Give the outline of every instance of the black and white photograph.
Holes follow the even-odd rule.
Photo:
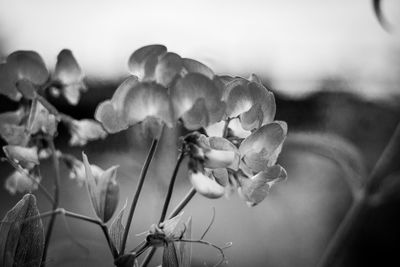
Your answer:
[[[247,0],[147,0],[0,0],[0,267],[320,267],[399,266],[400,230],[400,0]]]

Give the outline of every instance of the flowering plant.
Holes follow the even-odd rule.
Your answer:
[[[147,265],[157,247],[163,247],[162,266],[191,266],[191,243],[196,242],[214,247],[220,252],[224,261],[224,249],[204,240],[205,232],[199,240],[191,240],[191,219],[182,224],[182,211],[196,193],[208,198],[218,198],[231,195],[236,190],[249,206],[254,206],[263,201],[274,184],[287,178],[286,170],[276,162],[287,134],[287,124],[282,121],[274,121],[276,107],[273,93],[253,74],[249,79],[216,75],[209,67],[193,59],[184,58],[160,45],[149,45],[136,50],[131,56],[128,63],[130,75],[116,90],[112,98],[99,104],[92,119],[77,120],[58,111],[45,96],[50,94],[54,97],[64,97],[69,104],[77,105],[81,94],[87,90],[83,72],[70,50],[62,50],[58,56],[54,72],[50,74],[40,55],[32,51],[18,51],[10,54],[0,66],[0,93],[18,103],[18,109],[0,114],[0,135],[8,144],[3,147],[5,158],[16,170],[5,181],[6,189],[12,194],[27,193],[6,215],[0,226],[0,261],[3,266],[44,266],[56,215],[62,215],[98,225],[102,229],[116,267],[132,266]],[[118,181],[118,166],[113,166],[106,170],[89,162],[88,158],[84,152],[81,159],[56,149],[54,143],[60,122],[69,129],[71,137],[69,142],[70,146],[84,146],[91,140],[101,139],[135,125],[144,133],[151,138],[152,142],[130,205],[126,205],[115,215],[120,196]],[[159,221],[150,227],[146,237],[138,247],[128,250],[126,246],[132,220],[147,173],[165,127],[184,127],[187,133],[179,138],[179,155],[170,182]],[[60,162],[65,164],[71,178],[76,180],[79,185],[86,185],[96,218],[66,210],[60,206]],[[178,171],[185,157],[188,158],[188,178],[193,186],[181,203],[167,216],[168,211]],[[40,162],[51,157],[55,173],[54,178],[55,190],[52,194],[41,183]],[[52,209],[47,212],[39,213],[34,193],[38,189],[52,204]],[[46,230],[42,222],[44,217],[51,217]],[[150,251],[144,259],[139,258],[146,251]],[[128,213],[125,223],[124,218],[126,209]]]

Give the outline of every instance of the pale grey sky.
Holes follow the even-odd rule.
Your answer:
[[[127,72],[127,59],[134,50],[144,45],[158,43],[166,45],[169,49],[185,57],[192,57],[206,63],[218,73],[245,74],[255,73],[272,79],[277,90],[294,95],[312,91],[320,78],[340,76],[349,80],[356,89],[370,97],[380,96],[381,92],[392,93],[400,89],[400,0],[383,0],[383,10],[397,31],[390,35],[381,29],[373,15],[370,0],[283,0],[277,1],[201,0],[139,1],[129,0],[117,1],[83,0],[0,0],[0,39],[3,45],[2,52],[6,54],[18,49],[38,51],[50,66],[54,65],[57,54],[63,48],[71,49],[88,75],[105,79],[119,77]]]

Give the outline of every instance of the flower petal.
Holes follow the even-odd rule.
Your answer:
[[[196,73],[201,74],[205,76],[211,80],[214,78],[214,72],[208,67],[202,63],[198,61],[188,58],[183,58],[183,65],[185,69],[188,73]]]
[[[167,53],[161,57],[155,69],[155,81],[160,84],[166,87],[168,87],[173,80],[181,73],[183,66],[182,62],[182,58],[178,55],[174,53],[169,52]]]
[[[20,100],[22,96],[20,92],[17,89],[15,84],[17,79],[16,76],[6,63],[0,65],[0,94],[7,96],[9,98],[14,101],[18,101]]]
[[[36,90],[33,85],[28,79],[25,78],[18,81],[17,80],[16,86],[18,90],[23,96],[25,98],[31,100],[35,98],[36,96]]]
[[[6,190],[10,192],[10,194],[14,194],[18,192],[21,193],[33,191],[38,189],[38,185],[28,177],[28,175],[19,171],[15,171],[6,179],[5,184],[5,186]],[[35,178],[38,183],[40,179],[41,178],[36,176]]]
[[[219,184],[214,180],[204,174],[200,172],[191,172],[190,170],[189,174],[189,178],[193,186],[196,190],[198,192],[204,196],[208,198],[212,198],[213,199],[218,198],[224,195],[225,189]]]
[[[84,75],[81,69],[72,53],[69,49],[64,49],[57,55],[57,62],[55,67],[53,79],[57,80],[63,84],[72,84],[82,82]]]
[[[221,99],[221,91],[213,81],[201,74],[193,73],[189,73],[175,84],[171,89],[170,93],[174,110],[175,118],[180,118],[187,112],[191,110],[199,99],[204,99],[205,102],[203,106],[207,109],[202,112],[208,113],[209,119],[210,119],[209,123],[214,123],[218,121],[222,118],[225,107]],[[200,108],[196,105],[196,109]]]
[[[138,123],[149,117],[153,117],[161,119],[164,122],[171,128],[173,123],[171,112],[171,106],[167,90],[163,87],[155,83],[137,83],[127,94],[124,100],[123,105],[124,110],[123,111],[124,116],[128,125],[133,125]]]
[[[86,145],[88,141],[100,139],[104,139],[107,135],[107,134],[99,123],[93,120],[87,119],[83,119],[81,120],[73,120],[70,126],[71,140],[70,138],[69,144],[72,146],[81,146]]]
[[[38,152],[37,147],[26,147],[10,145],[8,145],[3,147],[3,150],[5,154],[9,159],[14,161],[20,165],[24,168],[28,169],[32,169],[34,166],[39,164]]]
[[[264,170],[267,166],[271,166],[273,161],[274,164],[277,157],[276,153],[277,149],[281,146],[286,137],[287,133],[287,126],[285,122],[274,122],[263,126],[259,129],[246,138],[240,145],[239,149],[242,159],[249,168],[254,172],[258,172]]]
[[[287,176],[286,170],[279,165],[275,165],[268,168],[264,171],[260,172],[254,176],[249,179],[247,178],[240,178],[240,182],[239,193],[246,201],[249,206],[254,206],[261,202],[268,194],[270,189],[273,184],[279,181],[285,180]]]
[[[10,54],[7,58],[7,64],[12,72],[17,76],[15,82],[22,79],[26,79],[36,85],[41,85],[45,83],[48,79],[49,75],[48,71],[43,60],[39,54],[33,51],[17,51]]]
[[[0,136],[10,145],[15,145],[26,146],[30,138],[29,132],[28,134],[25,127],[26,126],[20,125],[22,126],[11,124],[0,124]]]
[[[145,46],[135,51],[130,57],[128,63],[129,70],[132,74],[136,76],[142,81],[155,81],[155,70],[160,56],[164,55],[167,51],[166,47],[162,45],[148,45],[150,46]]]
[[[237,170],[238,166],[239,166],[240,156],[239,150],[228,140],[224,138],[220,137],[210,137],[208,138],[210,145],[210,147],[215,150],[218,150],[229,151],[233,152],[233,157],[230,162],[232,162],[226,166],[234,170]]]
[[[125,99],[129,91],[139,83],[136,76],[130,76],[118,87],[113,96],[111,100],[107,100],[99,104],[95,112],[95,119],[102,123],[103,127],[110,133],[115,133],[124,130],[128,128],[128,123],[127,123],[123,113]]]

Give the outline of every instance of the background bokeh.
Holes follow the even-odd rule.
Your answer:
[[[300,132],[322,132],[336,135],[358,149],[368,171],[371,170],[400,118],[400,22],[400,2],[392,0],[383,1],[383,10],[395,31],[391,34],[386,33],[375,20],[370,1],[320,1],[314,0],[254,1],[101,1],[0,0],[0,54],[4,57],[15,49],[36,50],[43,56],[50,69],[54,66],[57,53],[64,48],[71,49],[87,76],[88,90],[77,107],[71,107],[62,99],[50,99],[60,110],[76,118],[92,117],[97,103],[110,96],[127,74],[127,59],[136,48],[153,43],[161,43],[180,55],[197,59],[207,64],[219,74],[244,75],[256,72],[275,92],[277,103],[277,119],[288,121],[290,135]],[[342,171],[330,160],[320,157],[309,150],[296,148],[287,143],[278,161],[288,170],[289,177],[287,181],[276,186],[266,200],[256,207],[250,209],[235,195],[230,199],[209,200],[197,195],[187,208],[184,217],[193,216],[194,235],[199,236],[211,219],[212,207],[216,207],[216,219],[207,239],[219,245],[233,241],[233,246],[225,251],[230,266],[313,266],[321,255],[327,243],[351,202],[351,196]],[[68,148],[68,132],[61,125],[56,142],[57,147],[80,157],[82,149],[88,154],[90,161],[104,168],[120,164],[118,180],[121,187],[121,208],[126,199],[130,201],[150,141],[139,135],[135,128],[126,132],[110,136],[106,141],[96,141],[83,148]],[[384,265],[390,262],[400,263],[396,253],[400,239],[399,200],[395,200],[369,212],[364,225],[360,228],[346,258],[346,266]],[[94,226],[68,219],[68,227],[59,218],[49,254],[51,266],[112,266],[112,261],[100,231]],[[158,218],[163,198],[176,156],[177,129],[171,129],[166,132],[160,145],[141,199],[142,203],[135,216],[129,245],[133,246],[143,238],[134,236],[147,230]],[[68,209],[94,216],[85,190],[63,174],[61,202]],[[216,251],[196,244],[194,250],[194,263],[201,267],[204,260],[210,265],[218,259]],[[21,195],[11,196],[0,186],[0,218],[20,199]],[[172,201],[177,204],[190,186],[186,178],[187,168],[183,167],[179,173],[177,189]],[[43,184],[51,189],[53,172],[46,160],[42,165]],[[12,170],[6,163],[0,163],[0,183],[4,181]],[[0,96],[0,111],[13,109],[15,104]],[[51,209],[45,199],[38,193],[40,211]]]

